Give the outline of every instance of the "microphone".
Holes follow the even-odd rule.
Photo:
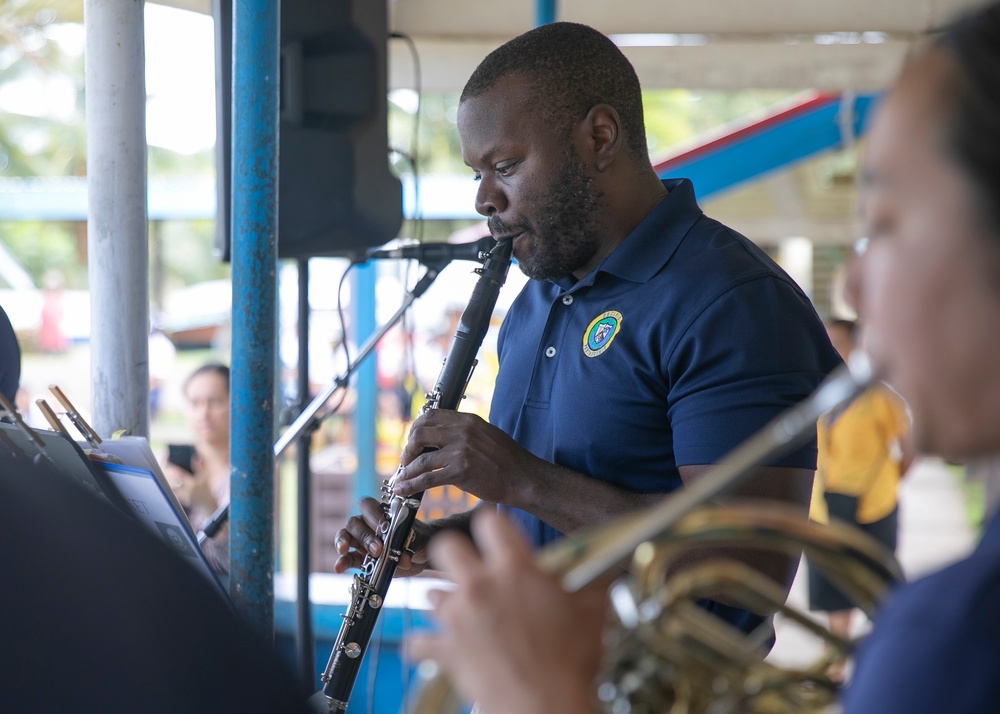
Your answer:
[[[367,259],[415,259],[425,264],[442,265],[454,260],[469,260],[482,262],[479,257],[481,252],[489,252],[495,242],[491,236],[485,236],[476,241],[457,244],[436,242],[411,245],[394,248],[370,250],[367,254]]]

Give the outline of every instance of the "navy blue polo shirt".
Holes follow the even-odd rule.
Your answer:
[[[701,212],[688,179],[663,181],[669,193],[603,262],[579,280],[529,281],[508,312],[498,337],[499,369],[489,420],[539,458],[637,492],[666,493],[681,486],[678,466],[713,464],[778,414],[808,396],[827,373],[840,362],[809,299],[781,269],[752,242]],[[538,547],[561,537],[559,532],[528,513],[502,505]],[[772,464],[815,469],[815,440]]]
[[[1000,707],[1000,517],[994,516],[975,551],[966,559],[911,584],[903,586],[888,600],[877,617],[872,631],[858,650],[856,669],[843,701],[844,714],[927,714],[996,712]]]

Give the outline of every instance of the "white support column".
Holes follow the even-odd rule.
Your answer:
[[[778,261],[781,266],[811,299],[813,295],[813,258],[812,243],[810,239],[805,237],[789,237],[781,240],[779,244],[779,254]]]
[[[146,142],[145,137],[144,33],[143,0],[85,0],[87,161],[88,187],[88,270],[91,305],[91,408],[95,430],[104,437],[121,428],[133,434],[148,436],[149,400],[148,338],[149,326]]]

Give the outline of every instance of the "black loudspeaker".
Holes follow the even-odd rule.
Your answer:
[[[387,3],[383,0],[281,0],[280,74],[278,252],[280,258],[306,258],[316,256],[353,256],[396,237],[402,222],[402,190],[400,182],[389,170],[387,124]],[[216,154],[218,174],[216,253],[222,260],[230,260],[231,188],[232,0],[212,0],[216,26],[217,128]]]

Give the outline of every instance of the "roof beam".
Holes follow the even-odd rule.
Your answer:
[[[940,26],[962,8],[982,4],[983,0],[842,0],[836,2],[792,0],[702,0],[698,3],[687,0],[617,0],[613,2],[595,2],[591,0],[558,0],[558,19],[588,24],[608,34],[626,33],[797,34],[874,31],[911,35],[923,34]],[[390,3],[390,26],[395,31],[417,36],[459,36],[464,38],[494,36],[512,37],[534,26],[536,0],[506,0],[502,8],[493,0],[396,0]]]
[[[558,0],[557,19],[586,23],[610,35],[698,35],[678,38],[682,45],[622,47],[635,66],[644,88],[724,89],[769,88],[870,92],[882,90],[893,80],[910,46],[962,10],[984,4],[985,0],[780,0],[617,0],[608,3],[589,0]],[[495,0],[388,0],[390,31],[407,35],[415,43],[422,68],[419,86],[425,91],[459,91],[482,58],[501,44],[534,26],[538,0],[506,0],[501,8]],[[415,88],[417,83],[409,50],[402,42],[389,40],[389,88]],[[209,14],[212,0],[149,0]]]
[[[718,42],[697,46],[651,47],[624,47],[623,50],[635,67],[642,86],[647,89],[674,88],[734,90],[747,88],[814,89],[835,92],[847,91],[876,92],[887,86],[897,74],[911,45],[907,42],[891,40],[877,44],[783,44],[743,40],[738,42]],[[459,91],[483,57],[504,42],[505,38],[493,36],[473,39],[415,37],[414,42],[421,66],[420,88],[424,91]],[[389,46],[389,89],[417,87],[412,56],[405,43],[394,39]]]

